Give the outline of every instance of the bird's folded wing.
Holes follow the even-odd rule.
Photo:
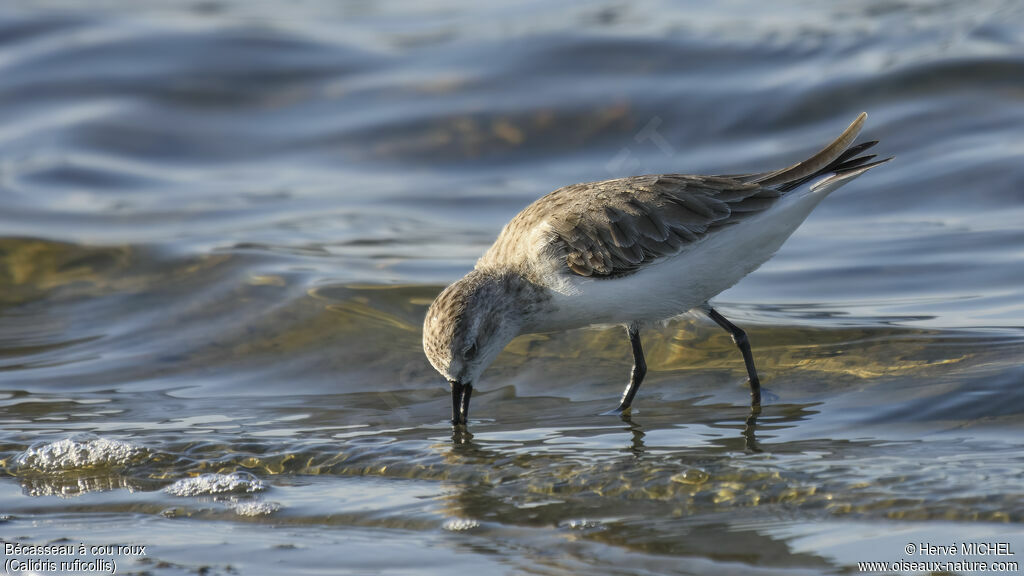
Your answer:
[[[782,194],[776,190],[725,178],[678,175],[651,175],[569,186],[546,197],[559,203],[559,209],[550,211],[547,220],[552,233],[551,246],[563,254],[569,271],[580,276],[610,278],[628,274],[661,258],[675,254],[717,229],[767,209]]]

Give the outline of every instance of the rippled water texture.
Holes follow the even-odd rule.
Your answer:
[[[811,574],[856,572],[856,561],[973,558],[906,556],[907,543],[1009,542],[1017,557],[1024,553],[1024,137],[1024,9],[1015,1],[617,3],[145,1],[12,1],[0,6],[0,536],[7,543],[145,547],[106,553],[122,574]],[[630,371],[630,346],[619,327],[517,338],[477,385],[469,436],[451,436],[448,391],[419,350],[424,309],[443,286],[466,272],[510,217],[535,198],[564,184],[649,172],[733,173],[788,166],[828,141],[862,110],[870,113],[864,134],[895,158],[826,200],[773,260],[718,299],[719,310],[748,330],[770,402],[751,419],[742,363],[727,334],[700,318],[682,317],[643,333],[651,369],[630,421],[600,414],[613,407]]]

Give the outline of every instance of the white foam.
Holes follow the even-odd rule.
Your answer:
[[[450,518],[443,523],[442,528],[449,531],[453,531],[457,532],[462,531],[467,531],[475,528],[479,526],[479,522],[473,519],[461,518]]]
[[[269,515],[281,509],[281,504],[274,502],[252,501],[234,503],[230,506],[238,515],[251,517],[258,516],[264,516]]]
[[[109,467],[122,467],[128,465],[135,459],[147,453],[144,447],[128,442],[103,438],[86,438],[78,437],[52,442],[34,444],[15,458],[15,466],[22,471],[55,472],[66,472],[84,468]]]
[[[163,492],[176,496],[186,497],[206,495],[233,494],[241,494],[265,491],[265,484],[256,476],[247,472],[235,472],[230,474],[211,473],[180,480],[165,488]]]
[[[564,522],[560,525],[572,530],[586,530],[596,528],[601,526],[601,522],[599,521],[587,519],[571,519]]]

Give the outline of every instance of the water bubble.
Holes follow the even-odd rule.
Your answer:
[[[473,519],[463,518],[449,518],[442,526],[443,529],[456,532],[463,531],[467,531],[475,528],[479,526],[479,522]]]
[[[259,492],[265,490],[265,484],[256,476],[247,472],[236,472],[229,474],[221,474],[215,473],[205,474],[195,477],[182,479],[165,488],[164,492],[171,495],[185,497],[207,495],[230,494],[239,494]]]
[[[34,444],[15,458],[15,466],[20,471],[53,472],[68,472],[85,468],[99,468],[124,467],[148,452],[145,448],[133,443],[103,438],[77,436],[53,442],[43,442]]]

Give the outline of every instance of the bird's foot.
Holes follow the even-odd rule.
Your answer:
[[[600,413],[601,416],[613,416],[628,417],[631,413],[631,406],[627,405],[620,405],[616,408],[605,412]]]

